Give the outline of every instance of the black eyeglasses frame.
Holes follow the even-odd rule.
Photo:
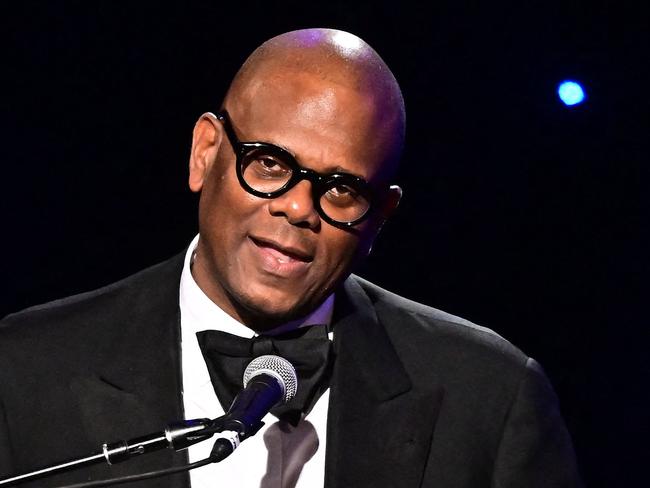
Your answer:
[[[258,197],[269,199],[278,197],[287,192],[302,180],[308,180],[312,185],[312,194],[313,204],[320,217],[328,223],[339,228],[349,228],[357,225],[369,217],[373,208],[374,193],[366,180],[357,176],[347,173],[337,173],[321,174],[315,171],[301,166],[297,161],[293,154],[283,148],[273,144],[264,142],[242,142],[236,135],[227,110],[221,110],[216,115],[217,119],[222,122],[227,136],[236,156],[236,172],[240,185],[249,193]],[[243,170],[244,156],[254,150],[264,150],[267,154],[277,157],[291,168],[292,174],[288,181],[278,190],[271,192],[262,192],[251,187],[245,180],[243,176]],[[338,185],[350,186],[367,200],[369,204],[368,208],[362,216],[350,222],[337,221],[328,216],[321,207],[320,199],[325,192]]]

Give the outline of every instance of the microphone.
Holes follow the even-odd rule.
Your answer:
[[[291,363],[285,359],[274,355],[263,355],[251,361],[245,370],[243,377],[243,383],[244,389],[237,394],[228,411],[224,416],[214,421],[213,427],[219,432],[212,451],[211,456],[215,462],[221,461],[235,450],[240,442],[251,436],[256,434],[263,425],[262,419],[276,404],[289,402],[295,395],[297,390],[297,378],[295,370]]]

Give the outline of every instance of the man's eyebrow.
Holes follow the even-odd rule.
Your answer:
[[[366,177],[362,175],[355,172],[349,170],[340,165],[333,164],[325,167],[323,171],[319,171],[319,173],[324,174],[343,173],[351,175],[366,181]],[[284,145],[278,142],[274,141],[264,141],[264,143],[276,146],[282,149],[293,156],[300,166],[305,167],[301,158],[297,157],[295,153],[291,149]]]
[[[331,166],[327,166],[322,173],[326,174],[337,173],[343,173],[358,177],[364,180],[366,179],[364,176],[357,173],[351,171],[339,165],[333,165]]]
[[[365,176],[349,170],[340,165],[335,164],[331,164],[320,170],[317,172],[323,175],[327,175],[337,173],[342,173],[354,176],[363,180],[367,181]],[[295,158],[299,165],[306,168],[308,166],[305,166],[300,158],[296,157],[294,153],[283,146],[279,146],[286,150]]]

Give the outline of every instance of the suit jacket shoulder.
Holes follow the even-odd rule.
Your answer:
[[[105,442],[130,438],[159,430],[167,423],[182,417],[180,394],[178,289],[184,256],[180,255],[118,282],[93,291],[36,306],[8,316],[0,324],[0,477],[95,451]],[[143,471],[172,465],[183,461],[183,456],[172,457],[172,452],[142,458],[142,463],[119,465],[110,473],[101,465],[90,470],[97,479],[123,473],[127,470]],[[41,486],[82,479],[88,472],[80,471],[35,484]]]
[[[170,297],[170,293],[178,292],[178,282],[183,262],[183,254],[179,254],[168,260],[145,269],[123,279],[95,290],[90,291],[55,300],[47,303],[36,305],[4,317],[0,323],[0,332],[5,334],[9,333],[6,329],[18,327],[25,323],[34,328],[46,321],[49,325],[54,321],[62,325],[66,323],[64,319],[74,315],[86,313],[91,316],[109,309],[113,310],[112,314],[116,314],[137,303],[139,308],[142,303],[155,303]],[[122,306],[116,310],[116,303]]]
[[[453,354],[462,353],[462,358],[457,358],[454,362],[464,361],[472,363],[477,362],[497,362],[502,368],[519,370],[525,367],[529,357],[518,348],[497,333],[490,329],[473,323],[465,319],[408,299],[386,290],[366,280],[355,276],[354,278],[365,292],[375,308],[379,320],[386,329],[393,342],[398,345],[402,342],[408,342],[411,347],[418,347],[424,351],[433,348],[440,354]]]
[[[418,400],[411,403],[411,414],[416,413],[420,431],[411,434],[413,440],[422,437],[425,426],[430,426],[431,444],[421,441],[429,451],[419,478],[421,486],[493,486],[500,487],[529,486],[581,486],[571,442],[560,413],[557,397],[539,364],[497,333],[461,318],[396,295],[354,275],[347,287],[350,293],[357,286],[373,308],[376,321],[385,332],[390,347],[383,348],[379,358],[373,361],[370,375],[390,377],[399,376],[394,371],[403,371],[400,388],[403,405],[408,405],[407,396]],[[401,476],[414,476],[416,463],[413,458]],[[409,424],[405,423],[400,429],[407,431]],[[364,351],[358,355],[375,353]],[[400,486],[407,486],[403,479]]]

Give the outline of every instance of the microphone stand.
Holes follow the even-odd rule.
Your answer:
[[[216,433],[224,433],[217,440],[213,449],[214,462],[219,462],[230,454],[239,444],[242,432],[242,423],[231,420],[230,415],[226,415],[213,420],[205,418],[181,421],[168,424],[163,431],[127,440],[103,444],[101,451],[97,451],[87,456],[72,459],[62,463],[49,466],[9,478],[0,480],[0,486],[10,486],[20,483],[105,462],[110,465],[122,462],[137,456],[168,448],[178,451],[197,443],[208,439]],[[260,424],[256,431],[262,426]]]

